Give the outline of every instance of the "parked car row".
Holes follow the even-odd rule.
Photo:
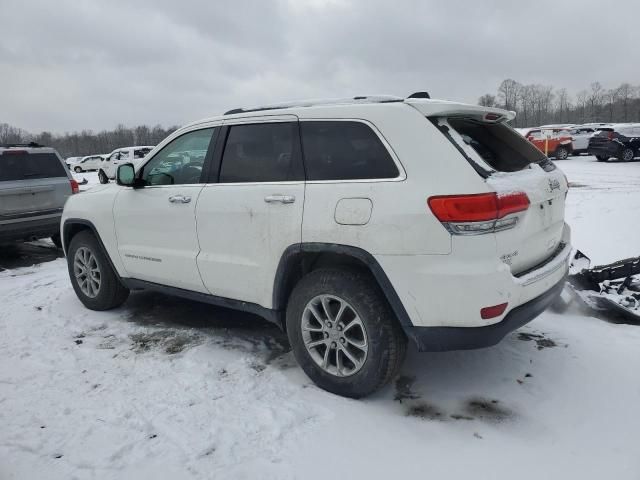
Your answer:
[[[114,179],[117,165],[126,161],[136,162],[142,158],[153,149],[153,146],[134,146],[115,149],[109,154],[98,154],[81,157],[68,157],[65,162],[69,169],[77,173],[89,171],[98,171],[101,179],[105,179],[104,183],[110,179]]]
[[[640,124],[623,123],[619,124],[592,123],[581,125],[566,124],[552,125],[545,125],[540,127],[515,129],[541,151],[551,157],[561,160],[565,159],[572,155],[578,155],[585,153],[596,156],[599,161],[605,161],[613,157],[623,161],[630,161],[640,155]]]

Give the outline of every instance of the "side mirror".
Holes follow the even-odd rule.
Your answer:
[[[116,176],[116,180],[118,185],[125,186],[134,186],[135,182],[135,170],[133,164],[129,163],[125,163],[118,166]]]

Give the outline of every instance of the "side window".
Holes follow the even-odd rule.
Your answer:
[[[128,150],[124,150],[120,152],[119,153],[119,160],[124,162],[129,161],[131,160],[130,155],[130,151]]]
[[[360,122],[342,121],[305,121],[300,123],[304,160],[308,180],[339,180],[395,178],[400,174],[389,153],[379,138],[369,126]]]
[[[297,131],[295,123],[268,123],[231,126],[227,138],[222,159],[219,183],[254,182],[270,182],[304,180],[304,173],[295,140]]]
[[[149,148],[143,148],[141,149],[135,149],[134,152],[134,158],[138,159],[143,158],[152,150]]]
[[[141,178],[149,185],[195,184],[200,183],[202,170],[207,151],[215,128],[208,128],[187,133],[175,139],[167,145],[144,165]]]

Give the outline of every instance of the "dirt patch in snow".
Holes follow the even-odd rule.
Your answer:
[[[145,332],[128,335],[131,341],[131,348],[134,352],[139,353],[147,352],[153,349],[160,349],[169,354],[176,354],[181,352],[185,349],[202,343],[201,336],[196,333],[186,333],[169,330],[161,330],[159,331]]]
[[[436,406],[429,404],[425,402],[419,402],[412,405],[407,409],[406,414],[408,416],[417,417],[422,419],[431,420],[443,420],[445,417],[444,413],[438,408]]]
[[[547,337],[542,334],[536,334],[524,332],[519,332],[517,339],[524,341],[534,341],[536,344],[538,350],[543,350],[541,349],[548,348],[557,347],[558,345],[555,341]]]
[[[473,417],[493,423],[500,423],[511,419],[514,417],[514,413],[510,410],[500,405],[500,401],[493,399],[486,399],[478,397],[469,399],[466,403],[464,409],[468,416],[458,416],[462,419],[471,419],[468,417]]]

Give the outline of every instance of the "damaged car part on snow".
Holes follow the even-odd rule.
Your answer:
[[[629,319],[640,322],[640,273],[640,257],[636,257],[617,261],[610,264],[590,268],[590,259],[581,252],[577,250],[571,265],[568,280],[571,289],[587,306],[600,311],[610,311],[620,314]]]

